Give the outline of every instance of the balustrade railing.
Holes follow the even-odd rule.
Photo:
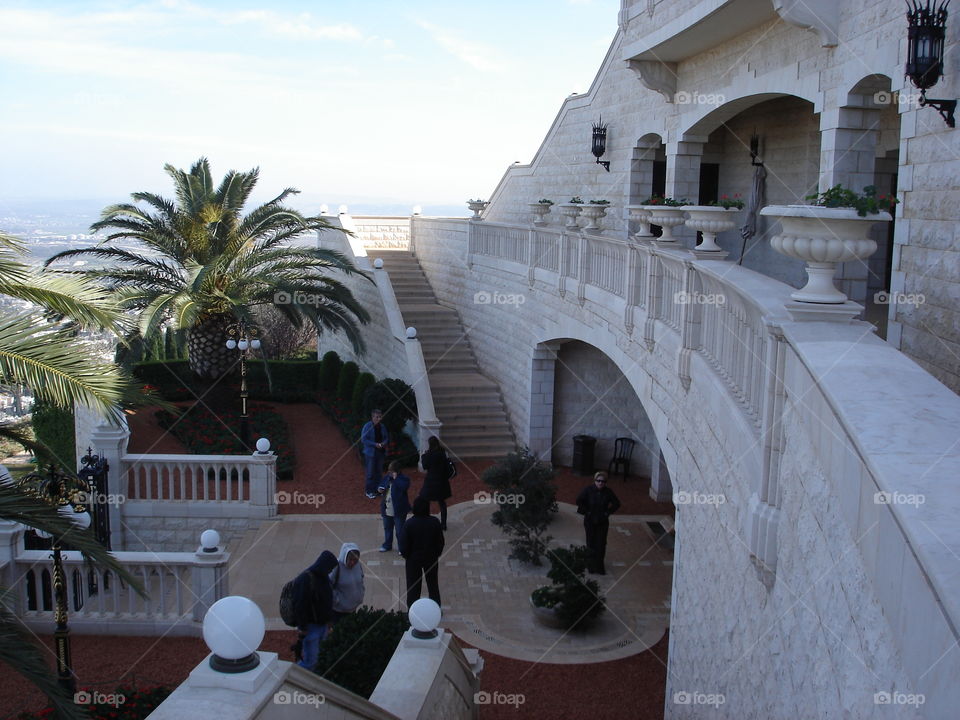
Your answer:
[[[587,284],[600,288],[620,297],[625,297],[627,265],[626,261],[627,245],[625,241],[614,239],[588,236],[588,261]]]
[[[538,229],[533,231],[532,238],[532,266],[552,272],[559,272],[560,266],[560,259],[561,233],[554,231],[547,231]]]

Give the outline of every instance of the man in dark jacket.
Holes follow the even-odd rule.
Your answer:
[[[599,471],[594,478],[594,483],[581,491],[576,500],[579,514],[584,515],[584,525],[587,548],[589,552],[588,573],[605,574],[604,564],[607,536],[609,528],[609,516],[619,509],[620,501],[612,490],[606,486],[606,475]]]
[[[377,485],[383,473],[383,465],[390,438],[386,426],[382,424],[382,412],[378,409],[374,409],[371,414],[371,419],[361,429],[361,449],[364,457],[365,471],[365,493],[367,498],[372,499],[377,497],[376,492]]]
[[[423,497],[417,497],[413,504],[413,517],[407,521],[405,526],[406,554],[407,609],[421,596],[423,578],[426,578],[429,597],[439,605],[441,604],[438,579],[438,562],[444,547],[444,537],[439,520],[429,514],[429,501]]]
[[[294,606],[297,615],[298,627],[302,635],[302,656],[298,664],[312,671],[317,662],[320,644],[326,633],[332,617],[332,591],[329,579],[330,572],[338,566],[338,558],[326,549],[311,566],[296,577],[293,588]]]
[[[381,513],[384,530],[384,542],[380,548],[380,552],[389,552],[392,548],[392,540],[395,531],[397,541],[397,549],[402,556],[405,552],[405,540],[404,529],[407,516],[410,510],[408,495],[411,480],[401,472],[401,465],[399,461],[392,461],[389,467],[389,471],[378,488],[378,492],[384,496],[381,502]]]

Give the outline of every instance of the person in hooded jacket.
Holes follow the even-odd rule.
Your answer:
[[[332,615],[330,625],[334,625],[343,617],[353,612],[362,604],[364,597],[364,574],[360,558],[360,548],[354,543],[346,542],[341,545],[338,566],[331,571],[328,577],[332,588]]]
[[[427,584],[429,598],[441,605],[438,577],[438,563],[444,547],[444,536],[439,520],[431,515],[429,501],[422,496],[416,498],[413,504],[413,517],[405,524],[406,546],[406,559],[407,605],[408,609],[420,597],[424,576]]]
[[[298,575],[294,582],[293,592],[294,604],[298,617],[298,628],[302,634],[300,666],[312,670],[317,663],[320,644],[326,634],[332,615],[332,591],[329,575],[338,565],[337,557],[326,549],[310,567]]]

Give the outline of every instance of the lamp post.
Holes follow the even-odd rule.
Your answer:
[[[235,323],[228,325],[226,329],[228,337],[226,341],[226,347],[231,350],[236,349],[240,351],[241,380],[240,395],[241,401],[240,434],[241,443],[245,451],[250,451],[250,441],[247,408],[248,393],[246,375],[246,363],[247,355],[250,350],[258,350],[261,346],[257,328],[252,326],[248,327],[245,321],[241,320]]]
[[[90,527],[91,519],[86,506],[86,499],[90,491],[90,485],[83,480],[60,471],[55,464],[50,464],[46,473],[34,472],[22,478],[17,484],[57,508],[58,513],[70,519],[79,529],[84,530]],[[51,549],[54,568],[53,577],[56,628],[54,634],[54,643],[57,660],[58,682],[67,693],[72,695],[76,690],[76,682],[72,667],[67,605],[67,587],[61,554],[63,537],[55,535],[51,536],[41,531],[36,532],[43,537],[52,537]]]
[[[938,6],[936,0],[926,0],[922,6],[920,0],[909,0],[908,5],[908,40],[906,74],[914,85],[921,91],[919,105],[933,107],[939,112],[947,125],[952,128],[956,127],[954,115],[957,105],[957,99],[933,99],[925,97],[927,90],[935,86],[943,75],[944,63],[945,27],[948,15],[947,8],[950,0],[942,0]]]

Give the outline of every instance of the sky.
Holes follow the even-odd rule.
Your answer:
[[[567,95],[587,91],[615,34],[619,0],[488,0],[484,2],[292,1],[271,2],[180,0],[77,2],[0,0],[0,194],[5,199],[109,198],[118,202],[139,189],[171,195],[164,163],[187,169],[199,156],[208,156],[217,179],[230,169],[260,168],[259,199],[264,201],[289,185],[304,191],[302,198],[331,204],[353,202],[434,205],[462,204],[467,198],[488,197],[512,161],[530,162]]]

